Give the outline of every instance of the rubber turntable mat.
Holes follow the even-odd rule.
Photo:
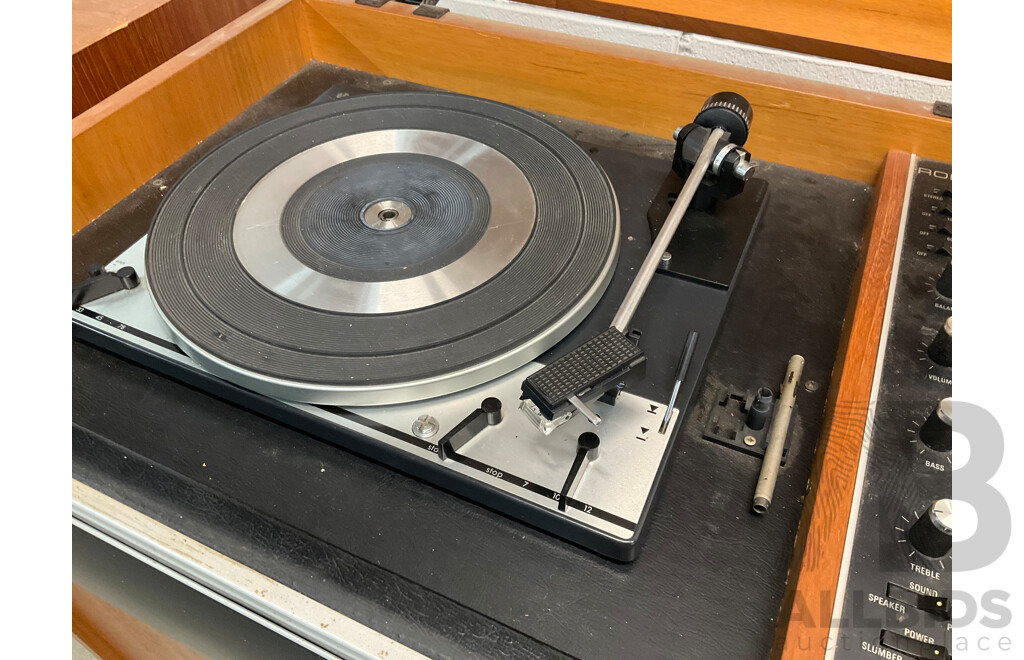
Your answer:
[[[284,209],[282,220],[282,237],[290,252],[307,266],[338,278],[360,281],[382,281],[422,275],[462,257],[484,234],[490,212],[490,201],[482,184],[457,163],[430,156],[406,153],[371,156],[357,163],[347,162],[325,170],[300,187]],[[357,195],[348,194],[350,189],[375,190],[381,177],[388,179],[386,187],[403,189],[398,197],[410,200],[412,208],[433,218],[435,222],[429,225],[414,225],[407,231],[389,235],[376,232],[361,222],[344,222],[360,213]],[[411,177],[406,168],[410,163],[416,175]],[[335,260],[341,254],[344,267]],[[337,207],[348,207],[338,214]]]
[[[74,421],[118,444],[75,438],[75,473],[79,478],[322,602],[437,657],[458,657],[467,651],[491,657],[541,657],[559,651],[578,657],[757,658],[768,654],[832,369],[871,192],[862,185],[768,164],[761,174],[772,183],[772,199],[709,361],[705,383],[687,416],[639,559],[628,565],[608,561],[378,465],[287,429],[81,343],[74,346]],[[776,384],[790,354],[798,352],[807,358],[805,378],[822,384],[816,392],[799,392],[790,453],[769,515],[758,519],[747,513],[759,465],[755,459],[699,439],[718,386]],[[666,393],[682,339],[673,332],[687,312],[673,304],[673,280],[657,276],[651,295],[662,303],[656,311],[642,306],[638,319],[651,355],[648,372],[652,393]],[[110,259],[144,232],[158,196],[148,188],[109,213],[127,222],[96,222],[74,238],[76,265]],[[403,87],[366,74],[316,64],[309,66],[238,119],[250,122],[310,100],[330,84],[342,82],[367,91]],[[567,120],[560,127],[593,145],[622,147],[634,154],[665,155],[667,143]],[[630,173],[638,196],[653,193],[668,162],[634,155],[638,168],[624,163],[616,176]],[[642,254],[647,245],[646,233],[626,229],[623,249]],[[634,201],[630,215],[633,229],[640,228]],[[118,242],[121,247],[105,247],[99,237]],[[206,495],[185,498],[193,488]]]

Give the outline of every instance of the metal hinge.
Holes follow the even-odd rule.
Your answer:
[[[406,4],[418,5],[413,14],[419,16],[430,18],[438,19],[447,14],[450,10],[446,8],[436,6],[437,0],[395,0],[399,3]],[[377,8],[386,4],[391,0],[356,0],[356,4]]]

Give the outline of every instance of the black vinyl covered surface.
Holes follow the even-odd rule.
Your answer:
[[[759,658],[767,655],[782,594],[810,467],[868,208],[870,190],[862,185],[769,164],[759,174],[771,184],[771,199],[710,356],[703,383],[683,424],[639,559],[626,565],[606,560],[389,469],[279,425],[80,342],[74,344],[74,472],[79,479],[295,589],[431,656],[650,658]],[[762,518],[748,513],[759,461],[701,438],[702,428],[722,387],[752,391],[762,384],[776,389],[790,354],[806,356],[805,378],[819,387],[799,390],[786,467],[782,470],[771,510]],[[77,277],[88,263],[108,261],[144,233],[164,186],[198,156],[190,154],[74,237],[73,247]],[[355,90],[382,91],[412,85],[313,63],[221,131],[225,135],[311,100],[331,84],[343,83]],[[667,392],[682,340],[677,331],[688,310],[642,304],[635,325],[644,328],[644,345],[660,347],[647,366],[650,392]],[[580,141],[660,158],[667,173],[670,143],[577,122],[548,117]],[[664,299],[673,281],[657,276],[648,300]],[[644,251],[648,236],[623,236],[623,250]],[[202,153],[224,136],[219,134],[196,148]],[[649,182],[652,195],[662,183],[656,175]],[[622,209],[643,219],[646,209]]]

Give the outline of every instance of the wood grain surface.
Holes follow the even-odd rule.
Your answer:
[[[72,0],[72,54],[77,52],[169,1],[170,0]]]
[[[707,95],[727,89],[746,95],[755,108],[753,133],[747,146],[755,157],[863,182],[873,181],[888,149],[899,149],[942,160],[951,159],[951,121],[933,116],[927,104],[736,67],[452,14],[438,20],[412,16],[413,6],[392,2],[379,9],[356,5],[353,0],[269,0],[73,119],[73,231],[92,220],[313,58],[335,64],[667,139],[676,126],[690,121]]]
[[[889,153],[875,191],[871,220],[865,238],[865,259],[855,280],[838,355],[830,387],[824,438],[819,442],[802,516],[772,656],[784,660],[822,660],[827,640],[856,482],[860,455],[871,395],[911,158],[907,152],[894,151]]]
[[[206,657],[115,606],[77,584],[72,583],[72,634],[102,660],[202,660]]]
[[[73,195],[73,228],[75,232],[176,159],[301,67],[309,58],[298,35],[294,3],[289,0],[270,0],[127,86],[72,120]]]
[[[873,182],[889,149],[901,149],[944,160],[951,158],[951,121],[934,117],[928,104],[694,59],[450,14],[439,20],[412,16],[413,7],[393,2],[376,9],[354,4],[354,0],[306,0],[302,14],[314,59],[645,134],[669,138],[678,125],[689,122],[709,94],[728,89],[744,95],[754,105],[754,124],[748,148],[758,158],[865,182]],[[409,57],[410,52],[430,55]]]
[[[257,0],[106,0],[76,0],[73,6],[72,101],[72,117],[77,115],[227,24],[262,2]]]
[[[767,4],[758,0],[735,0],[726,3],[715,0],[580,0],[522,0],[528,3],[717,37],[947,79],[952,79],[952,0],[905,0],[901,2],[886,0],[825,1],[813,0],[776,0]]]

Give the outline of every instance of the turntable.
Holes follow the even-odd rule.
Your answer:
[[[945,644],[947,600],[906,589],[913,584],[948,594],[944,508],[949,471],[942,472],[950,369],[923,354],[948,326],[951,124],[947,107],[447,12],[432,19],[430,3],[335,0],[268,0],[73,119],[72,485],[74,525],[177,577],[323,655],[461,657],[824,657],[829,639],[850,639],[852,654],[913,653],[925,635]],[[665,228],[710,127],[693,121],[708,97],[724,89],[742,94],[755,108],[745,145],[732,123],[677,228]],[[771,432],[788,420],[769,511],[753,512]],[[867,626],[837,632],[827,619],[865,613]],[[917,627],[874,596],[923,611]],[[876,383],[886,402],[873,420],[862,410]],[[891,424],[896,442],[866,443],[866,431]],[[87,80],[96,80],[121,61],[110,48]],[[196,2],[167,4],[186,22]],[[794,354],[805,358],[801,377],[786,366]]]
[[[331,88],[305,107],[264,122],[226,141],[193,165],[165,195],[146,236],[73,290],[74,334],[170,375],[618,560],[635,557],[664,467],[768,195],[744,146],[753,112],[743,97],[728,92],[713,95],[693,122],[677,129],[674,161],[656,189],[638,174],[650,165],[625,152],[589,148],[538,115],[493,101],[447,93],[405,92],[353,95]],[[644,367],[654,360],[662,371],[676,365],[674,381],[646,378]]]

